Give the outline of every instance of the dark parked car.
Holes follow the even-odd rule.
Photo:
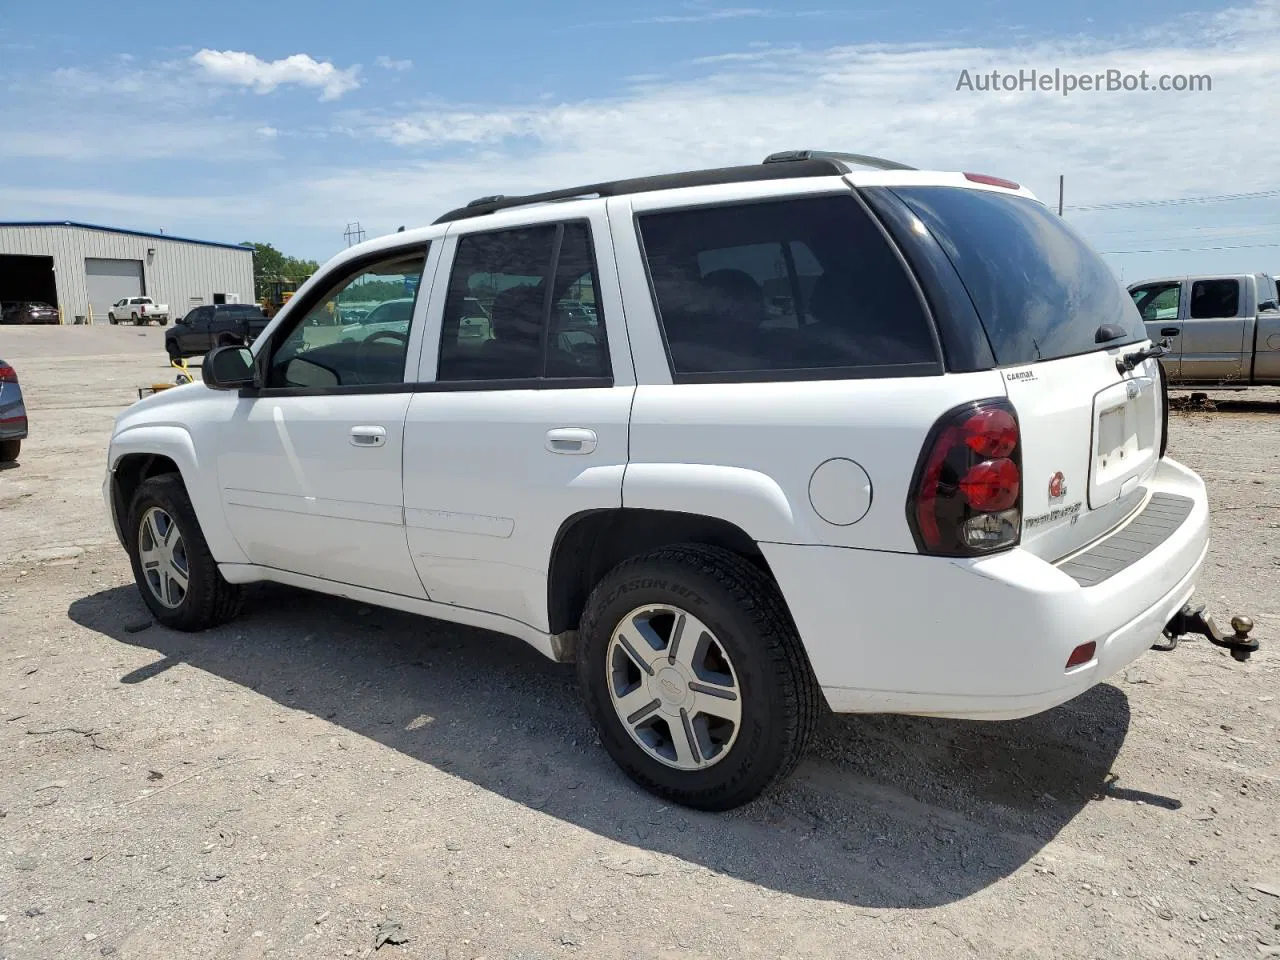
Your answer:
[[[6,362],[0,359],[0,463],[7,463],[17,460],[20,452],[21,442],[28,436],[28,421],[21,388],[16,371]]]
[[[170,359],[174,360],[206,354],[216,347],[224,345],[247,345],[252,343],[269,322],[261,307],[255,304],[217,304],[194,308],[165,333],[165,346]]]
[[[58,309],[46,303],[37,301],[12,301],[0,304],[0,322],[7,324],[59,324],[59,319]]]

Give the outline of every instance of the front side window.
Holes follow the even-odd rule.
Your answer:
[[[1130,294],[1144,321],[1173,320],[1178,319],[1181,283],[1173,282],[1149,285],[1133,289]]]
[[[793,371],[806,376],[899,375],[939,371],[937,353],[922,302],[898,259],[853,196],[837,196],[739,204],[640,215],[639,225],[674,378],[762,379]]]
[[[472,381],[604,378],[611,374],[603,316],[596,299],[597,279],[589,224],[574,222],[464,235],[459,238],[448,289],[441,335],[438,379],[442,381]]]
[[[280,342],[269,361],[267,386],[281,388],[311,388],[403,383],[406,354],[417,288],[427,259],[425,252],[396,256],[359,270],[334,284],[309,307]],[[376,312],[382,319],[376,323],[349,323],[345,321],[358,312],[362,319]],[[384,306],[393,304],[390,310],[379,313]],[[407,310],[400,307],[407,300]]]
[[[1239,308],[1240,290],[1239,281],[1234,279],[1214,279],[1193,282],[1190,295],[1190,319],[1234,318],[1237,314]]]

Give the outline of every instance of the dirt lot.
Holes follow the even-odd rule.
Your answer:
[[[29,398],[32,432],[20,466],[0,473],[0,887],[0,958],[126,958],[365,957],[393,921],[408,942],[383,944],[377,958],[1052,958],[1280,957],[1280,897],[1280,865],[1280,391],[1175,416],[1171,451],[1206,476],[1214,509],[1214,543],[1200,594],[1216,611],[1253,613],[1264,651],[1244,666],[1198,639],[1169,654],[1151,652],[1124,674],[1054,711],[1025,721],[985,724],[884,717],[834,719],[785,791],[727,816],[706,816],[663,805],[629,784],[593,741],[568,668],[553,665],[511,639],[273,587],[255,589],[239,622],[197,637],[150,626],[104,512],[99,489],[111,420],[144,383],[167,378],[158,331],[126,327],[0,330],[0,355],[17,366]]]

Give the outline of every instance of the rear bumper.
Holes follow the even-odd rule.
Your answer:
[[[1186,467],[1167,459],[1159,464],[1148,489],[1189,498],[1193,502],[1186,518],[1155,550],[1094,586],[1083,586],[1061,568],[1020,549],[980,560],[957,560],[829,547],[770,544],[760,545],[783,591],[830,707],[837,712],[890,712],[982,719],[1008,719],[1041,712],[1073,698],[1127,666],[1159,639],[1165,625],[1191,597],[1208,547],[1209,510],[1203,481]],[[1097,645],[1093,660],[1069,670],[1064,667],[1073,650],[1090,641]]]

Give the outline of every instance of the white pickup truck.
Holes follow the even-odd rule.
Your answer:
[[[161,326],[166,326],[169,321],[169,306],[165,304],[156,304],[151,297],[141,296],[121,299],[112,305],[108,312],[109,323],[115,325],[127,319],[136,325],[140,323],[148,324],[154,320]]]
[[[144,600],[159,624],[186,631],[217,627],[240,611],[242,584],[267,580],[507,633],[576,668],[587,706],[607,753],[637,782],[674,803],[719,811],[748,801],[793,770],[825,709],[997,720],[1048,711],[1116,673],[1160,640],[1198,631],[1242,660],[1258,648],[1243,617],[1225,637],[1190,604],[1209,543],[1209,503],[1202,479],[1166,455],[1168,409],[1153,347],[1134,303],[1082,238],[1020,185],[987,175],[921,171],[859,155],[789,152],[752,165],[582,186],[529,197],[486,197],[416,229],[344,250],[305,284],[250,346],[219,346],[205,358],[200,381],[142,399],[120,414],[110,443],[103,495]],[[349,339],[333,337],[334,301],[394,304]]]

